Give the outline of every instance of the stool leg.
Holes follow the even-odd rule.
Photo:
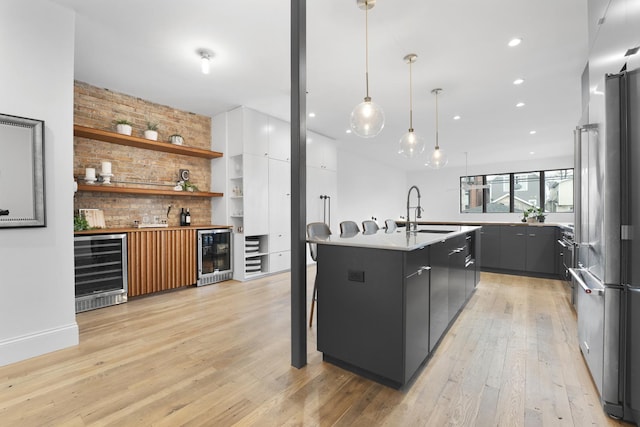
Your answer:
[[[312,301],[310,310],[309,327],[312,327],[313,316],[314,312],[314,308],[316,299],[317,291],[317,275],[314,281],[314,286],[312,296]]]

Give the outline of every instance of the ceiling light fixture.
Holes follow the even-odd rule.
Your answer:
[[[412,65],[417,59],[417,54],[408,54],[402,59],[409,64],[409,120],[409,131],[402,136],[399,142],[399,149],[398,153],[403,155],[408,158],[412,157],[416,154],[420,154],[424,152],[425,147],[424,140],[414,132],[412,121]]]
[[[316,116],[317,115],[313,112],[311,112],[307,115],[311,118],[315,118]]]
[[[430,159],[427,161],[426,165],[434,169],[439,169],[445,166],[448,162],[448,158],[444,151],[440,149],[439,144],[438,109],[438,94],[443,90],[440,88],[436,88],[430,92],[435,95],[435,121],[436,125],[435,138],[435,147]]]
[[[532,130],[528,133],[531,135],[533,135],[537,133],[535,130]]]
[[[520,38],[513,38],[508,42],[508,46],[510,47],[514,47],[519,45],[522,41],[522,39]]]
[[[513,84],[515,85],[519,85],[523,83],[524,81],[524,79],[520,78],[516,78],[518,79],[514,80]]]
[[[384,126],[385,119],[383,111],[381,107],[374,103],[369,95],[369,81],[368,64],[369,60],[368,49],[368,10],[374,7],[376,0],[356,0],[358,8],[365,10],[365,71],[366,95],[363,102],[357,105],[352,112],[350,121],[352,130],[360,137],[369,138],[377,136],[381,131]]]
[[[523,102],[518,102],[516,105],[516,107],[520,108],[521,107],[525,106],[525,103]]]
[[[461,116],[459,115],[457,115],[453,117],[453,120],[460,120],[461,118]]]
[[[201,58],[201,72],[204,74],[209,74],[210,72],[210,63],[212,55],[208,52],[204,50],[202,50],[198,52]]]

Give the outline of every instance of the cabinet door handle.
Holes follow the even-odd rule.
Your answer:
[[[516,236],[524,236],[524,233],[516,233]]]
[[[534,237],[537,235],[533,233],[530,233],[529,235],[530,237]]]

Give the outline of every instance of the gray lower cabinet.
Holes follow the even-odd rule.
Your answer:
[[[527,227],[526,238],[526,262],[525,271],[532,273],[552,274],[556,274],[556,227]]]
[[[498,226],[483,226],[481,231],[482,247],[482,254],[481,265],[483,269],[535,275],[557,275],[558,263],[557,227],[551,226],[505,225]]]
[[[433,350],[448,325],[449,318],[448,314],[449,300],[449,256],[448,245],[446,241],[443,241],[430,246],[431,266],[431,282],[430,313],[430,339],[429,350]]]
[[[466,273],[465,269],[466,243],[465,235],[461,235],[447,241],[448,245],[449,281],[448,279],[448,315],[447,324],[451,322],[465,302],[466,290]]]
[[[500,268],[500,236],[501,226],[493,225],[486,225],[480,230],[482,250],[482,255],[481,266],[487,268],[496,269]]]
[[[407,382],[428,356],[429,312],[429,248],[408,252],[363,248],[318,245],[318,319],[317,344],[325,359],[340,366],[373,376],[376,380],[397,387]]]
[[[502,226],[500,233],[500,261],[499,268],[505,270],[525,271],[526,261],[526,226]]]

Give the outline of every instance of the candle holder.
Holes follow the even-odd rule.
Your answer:
[[[103,173],[101,174],[102,180],[103,178],[102,184],[111,184],[111,177],[115,176],[114,175],[110,173],[107,174]]]

